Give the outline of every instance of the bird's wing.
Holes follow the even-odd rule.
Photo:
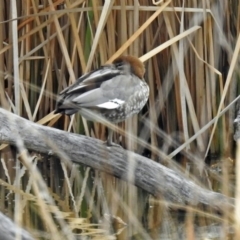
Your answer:
[[[76,82],[67,88],[60,92],[59,96],[67,96],[76,93],[76,94],[80,94],[82,93],[90,90],[96,88],[101,85],[101,83],[108,80],[112,78],[120,73],[120,71],[113,66],[115,65],[105,65],[100,68],[96,70],[86,74],[77,79]]]
[[[84,94],[98,89],[104,81],[107,81],[111,79],[120,74],[120,70],[116,68],[116,66],[112,64],[108,65],[105,65],[96,70],[86,74],[77,79],[75,83],[70,86],[62,91],[59,95],[57,100],[55,113],[63,113],[71,115],[72,114],[78,111],[78,108],[81,108],[80,104],[76,104],[72,101],[79,96]],[[99,96],[100,96],[97,92],[95,93]]]
[[[117,108],[121,105],[125,103],[129,98],[131,96],[137,91],[139,91],[139,79],[137,79],[132,75],[117,75],[109,80],[102,83],[99,87],[86,92],[80,95],[76,94],[74,98],[72,98],[72,103],[81,107],[89,108],[96,107],[106,109],[112,109]]]

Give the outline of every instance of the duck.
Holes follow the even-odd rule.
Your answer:
[[[79,112],[85,119],[96,122],[102,122],[99,119],[103,118],[112,123],[118,123],[123,121],[135,114],[139,113],[148,101],[149,95],[149,87],[144,79],[145,69],[143,62],[137,57],[129,55],[122,55],[114,60],[111,64],[104,65],[97,69],[85,74],[79,78],[70,86],[61,91],[58,96],[56,105],[55,114],[60,113],[60,114],[71,115]],[[115,145],[112,140],[113,133],[111,129],[108,129],[108,137],[106,142],[108,146],[113,146]]]

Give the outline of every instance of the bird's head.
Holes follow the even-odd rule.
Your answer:
[[[124,68],[126,70],[126,68],[130,68],[128,69],[127,70],[129,71],[141,79],[143,79],[145,72],[145,67],[143,63],[136,57],[128,55],[126,56],[121,56],[114,60],[113,63],[115,65],[119,68],[121,69]]]

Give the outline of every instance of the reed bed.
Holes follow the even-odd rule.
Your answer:
[[[145,78],[150,88],[150,97],[147,105],[140,114],[119,125],[114,135],[114,142],[121,142],[123,147],[162,163],[168,167],[184,173],[185,177],[208,189],[233,197],[239,202],[238,186],[235,182],[240,176],[238,159],[235,155],[236,145],[233,139],[235,110],[233,103],[224,114],[220,113],[239,95],[240,4],[239,0],[220,1],[219,0],[203,1],[166,0],[162,1],[140,0],[123,1],[119,0],[18,0],[6,1],[2,0],[0,6],[0,106],[21,116],[37,123],[96,138],[106,141],[106,127],[98,123],[88,122],[79,115],[70,117],[53,114],[57,94],[83,74],[113,60],[121,54],[137,55],[145,64],[146,68]],[[0,148],[1,163],[0,168],[0,211],[14,219],[19,225],[30,231],[36,239],[73,239],[73,234],[90,239],[203,239],[208,230],[202,230],[202,235],[196,233],[195,229],[217,224],[223,226],[223,236],[239,239],[240,231],[231,232],[227,229],[240,223],[239,212],[220,212],[202,207],[178,206],[165,201],[163,197],[156,199],[140,189],[109,175],[84,166],[76,166],[69,168],[53,156],[44,156],[31,151],[26,158],[32,168],[28,168],[18,161],[21,157],[13,146],[2,144]],[[213,124],[203,129],[215,116],[217,120]],[[177,235],[180,227],[185,235],[181,236]]]

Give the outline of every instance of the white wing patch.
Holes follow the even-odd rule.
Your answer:
[[[114,100],[110,100],[107,102],[97,105],[98,107],[108,109],[115,109],[121,106],[125,101],[118,99],[112,99]]]

